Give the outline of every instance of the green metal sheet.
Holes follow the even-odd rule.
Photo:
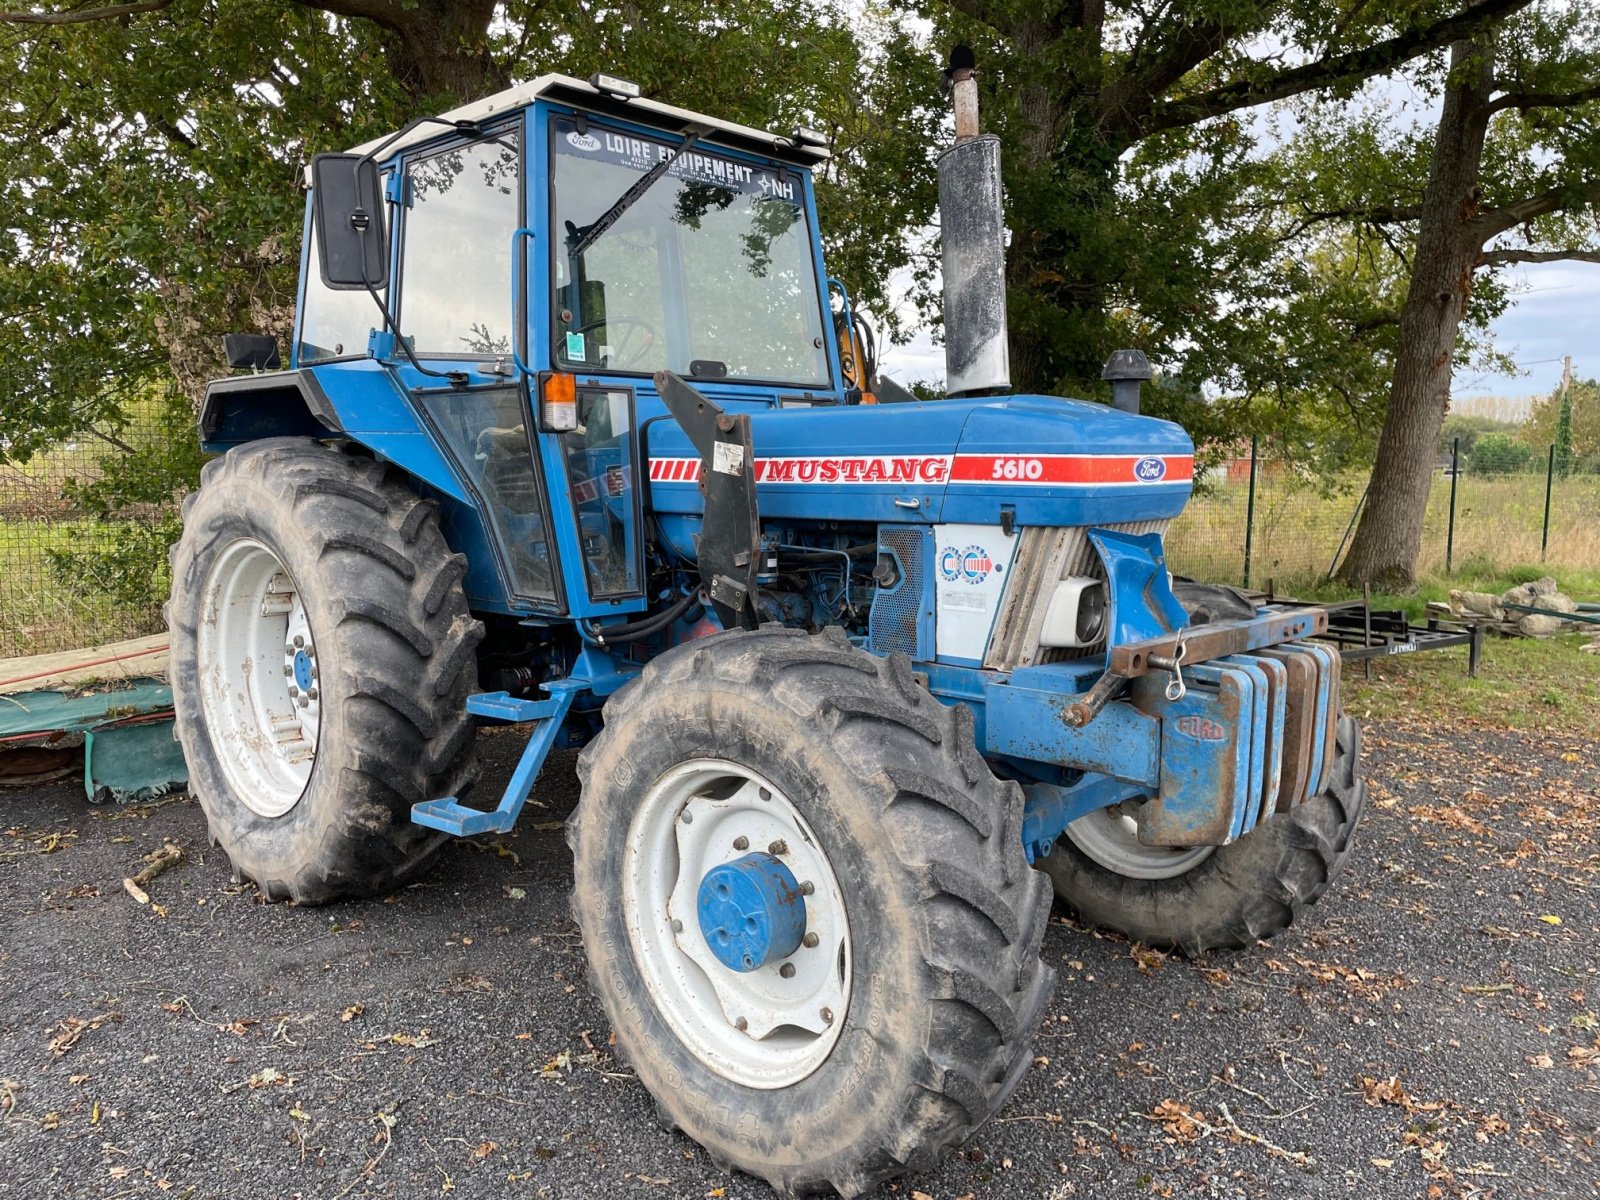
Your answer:
[[[0,695],[0,751],[5,744],[57,733],[84,735],[84,786],[90,801],[140,802],[186,785],[187,771],[180,749],[173,737],[172,694],[169,685],[149,679],[95,690],[47,690]]]

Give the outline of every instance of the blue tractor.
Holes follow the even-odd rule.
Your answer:
[[[998,148],[977,130],[970,65],[956,64],[956,143],[940,159],[949,396],[923,401],[873,377],[869,340],[823,261],[812,188],[826,140],[805,130],[779,136],[647,100],[625,79],[546,76],[311,166],[297,319],[289,368],[233,376],[210,386],[200,423],[209,461],[174,550],[170,621],[178,732],[213,838],[266,897],[310,903],[391,889],[420,869],[445,838],[510,829],[552,748],[581,746],[582,800],[566,826],[575,856],[574,913],[617,1044],[671,1125],[784,1193],[861,1192],[902,1171],[927,1169],[997,1111],[1023,1072],[1053,978],[1039,952],[1054,892],[1086,922],[1191,952],[1248,945],[1285,928],[1342,868],[1363,804],[1356,725],[1339,711],[1339,658],[1315,638],[1326,616],[1172,578],[1162,538],[1192,492],[1193,444],[1180,427],[1136,414],[1142,355],[1114,357],[1119,407],[1009,391]],[[475,728],[488,720],[524,726],[527,744],[504,795],[472,806]]]

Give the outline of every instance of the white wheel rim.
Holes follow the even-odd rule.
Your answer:
[[[726,760],[696,759],[677,765],[650,785],[629,827],[623,875],[623,901],[629,938],[652,1000],[674,1033],[701,1062],[723,1077],[751,1088],[774,1089],[792,1085],[812,1074],[831,1053],[845,1021],[851,978],[851,945],[843,897],[830,863],[806,821],[783,793],[758,773]],[[805,899],[807,942],[788,958],[743,973],[727,967],[714,955],[703,934],[697,912],[698,888],[709,869],[783,842],[781,860],[799,881],[815,888]]]
[[[234,796],[255,813],[268,819],[283,816],[295,806],[310,780],[318,740],[320,708],[315,645],[303,602],[286,569],[272,551],[255,539],[239,539],[222,548],[205,579],[197,641],[199,698],[212,746]]]
[[[1077,848],[1102,867],[1125,877],[1154,880],[1172,878],[1192,870],[1212,854],[1217,847],[1207,846],[1176,848],[1144,845],[1138,839],[1136,819],[1117,805],[1090,813],[1070,823],[1065,832]]]

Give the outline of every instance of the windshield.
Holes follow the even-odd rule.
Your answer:
[[[794,172],[694,148],[682,156],[576,258],[572,252],[590,228],[642,175],[677,149],[672,143],[561,117],[553,120],[554,172],[554,352],[557,364],[573,369],[648,373],[666,368],[689,377],[769,381],[811,387],[829,385],[821,308],[800,176]]]

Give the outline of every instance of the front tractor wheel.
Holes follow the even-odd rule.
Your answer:
[[[975,749],[970,712],[941,705],[919,686],[905,658],[878,659],[852,647],[843,636],[769,627],[702,639],[665,654],[608,703],[604,730],[579,760],[585,792],[568,830],[576,855],[574,904],[594,979],[622,1052],[655,1097],[662,1121],[702,1142],[717,1163],[759,1176],[789,1195],[835,1190],[851,1197],[902,1171],[927,1169],[996,1111],[1023,1072],[1052,975],[1038,957],[1050,901],[1048,882],[1027,866],[1020,841],[1021,789],[995,778]]]
[[[468,613],[459,582],[465,562],[444,543],[433,509],[376,463],[307,440],[282,438],[247,444],[206,465],[200,490],[186,502],[184,533],[172,552],[173,586],[167,608],[177,731],[213,840],[226,851],[238,876],[254,881],[269,898],[313,902],[386,890],[419,867],[443,838],[410,822],[411,804],[461,792],[473,779],[473,723],[463,707],[476,682],[475,648],[483,629]]]
[[[1366,786],[1359,773],[1359,725],[1343,715],[1337,722],[1336,746],[1328,788],[1286,812],[1274,814],[1237,841],[1221,847],[1164,848],[1141,845],[1134,820],[1116,807],[1091,813],[1073,822],[1039,865],[1050,876],[1058,896],[1089,924],[1123,933],[1136,941],[1195,954],[1214,949],[1247,947],[1288,927],[1323,896],[1345,866],[1365,804]]]

